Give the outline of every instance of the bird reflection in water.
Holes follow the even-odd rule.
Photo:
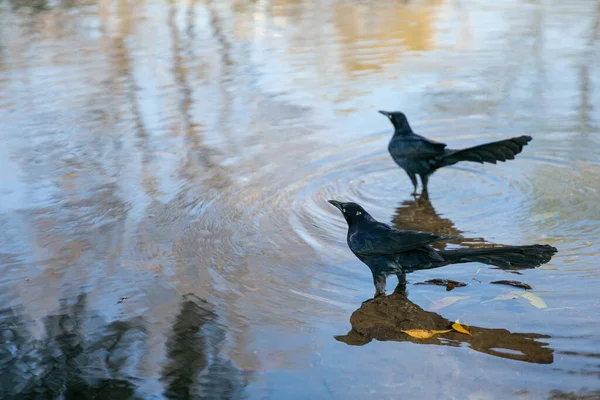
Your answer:
[[[438,250],[445,250],[449,244],[459,245],[464,248],[480,248],[494,246],[506,246],[502,244],[490,242],[481,237],[470,237],[466,235],[454,225],[453,221],[438,214],[430,200],[428,192],[424,192],[419,195],[414,195],[411,199],[403,201],[397,208],[391,222],[394,228],[401,230],[413,230],[429,232],[444,235],[448,235],[461,236],[461,238],[438,242],[431,244],[432,247]],[[498,269],[515,274],[520,275],[519,268],[511,267],[506,267],[502,268],[495,266],[488,266],[492,269]]]
[[[548,343],[539,340],[549,339],[550,336],[532,333],[513,333],[505,329],[490,329],[470,326],[472,336],[454,331],[436,335],[426,339],[416,339],[400,331],[403,330],[417,329],[432,330],[448,330],[453,323],[437,313],[426,311],[408,299],[405,286],[399,285],[391,295],[378,297],[372,301],[362,304],[358,310],[354,311],[350,318],[352,329],[345,335],[334,338],[349,345],[361,346],[370,343],[373,339],[381,341],[411,342],[419,344],[459,347],[464,343],[476,351],[503,358],[538,364],[552,364],[554,350],[547,347]]]
[[[437,213],[430,200],[427,191],[416,197],[415,195],[413,199],[403,201],[397,209],[392,219],[392,223],[395,228],[399,230],[413,230],[424,231],[444,235],[457,235],[463,238],[434,243],[431,246],[439,250],[444,250],[448,243],[459,244],[463,247],[475,248],[489,246],[491,242],[486,242],[485,239],[478,237],[465,237],[462,231],[456,228],[453,222],[449,218],[444,218]]]

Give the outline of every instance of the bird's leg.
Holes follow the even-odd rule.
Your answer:
[[[421,177],[422,189],[422,193],[427,193],[428,191],[428,184],[429,176],[426,174],[421,174],[420,177]]]
[[[385,295],[386,282],[386,278],[385,274],[378,274],[373,276],[374,283],[376,290],[374,297],[377,297],[381,295]]]
[[[427,202],[429,202],[429,195],[427,189],[424,189],[418,199],[418,201],[426,203]]]
[[[385,295],[386,279],[386,278],[385,274],[373,272],[373,280],[376,290],[376,291],[373,298],[363,302],[364,303],[371,301],[380,296]]]
[[[407,172],[408,175],[413,185],[414,189],[412,195],[417,195],[418,181],[416,176],[417,175],[411,172]]]
[[[403,294],[401,295],[406,295],[406,283],[407,285],[406,279],[406,275],[403,271],[401,272],[396,273],[398,279],[398,283],[394,291],[396,293]]]

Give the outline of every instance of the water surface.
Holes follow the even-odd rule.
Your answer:
[[[600,388],[600,246],[597,239],[600,232],[600,3],[592,1],[378,1],[305,1],[5,0],[0,3],[0,336],[3,397],[25,398],[41,396],[136,398],[544,398],[562,392],[582,393]],[[451,342],[422,343],[399,336],[353,339],[350,316],[374,293],[369,270],[349,252],[345,242],[345,222],[327,199],[359,202],[378,219],[399,227],[465,235],[464,245],[549,243],[560,250],[550,263],[518,275],[472,263],[410,274],[409,284],[440,277],[469,283],[449,293],[437,286],[409,286],[409,297],[393,304],[397,313],[407,309],[434,322],[462,320],[481,333],[482,343],[459,338]],[[416,132],[456,147],[525,134],[535,136],[517,160],[496,165],[460,164],[437,172],[430,181],[430,201],[412,199],[410,181],[386,153],[391,127],[378,109],[405,111]],[[518,289],[488,284],[499,279],[517,279],[533,286],[529,299]]]

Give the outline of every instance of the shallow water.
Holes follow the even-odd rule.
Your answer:
[[[92,1],[5,0],[0,3],[0,344],[2,396],[20,398],[42,396],[137,398],[545,398],[555,391],[583,393],[600,388],[600,243],[600,1],[512,1],[381,1],[374,4],[358,1]],[[377,218],[399,227],[465,235],[464,245],[549,243],[560,250],[550,263],[518,275],[473,263],[414,273],[407,277],[410,284],[438,277],[469,283],[449,293],[442,287],[409,285],[409,298],[394,305],[441,321],[461,319],[480,332],[484,344],[464,338],[427,345],[399,336],[370,341],[340,341],[352,329],[349,318],[374,293],[369,270],[349,252],[345,242],[346,223],[326,200],[357,201]],[[416,132],[456,147],[524,134],[535,138],[514,161],[492,165],[465,163],[439,171],[430,180],[430,202],[412,199],[410,181],[386,153],[392,127],[378,110],[404,110]],[[534,286],[527,298],[521,290],[488,282],[512,278]]]

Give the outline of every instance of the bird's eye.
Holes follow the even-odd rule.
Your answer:
[[[346,213],[346,209],[342,209],[342,212],[345,213]]]
[[[362,212],[358,211],[357,210],[356,216],[358,216],[362,214]]]
[[[391,119],[392,119],[392,115],[388,115],[388,118]]]

